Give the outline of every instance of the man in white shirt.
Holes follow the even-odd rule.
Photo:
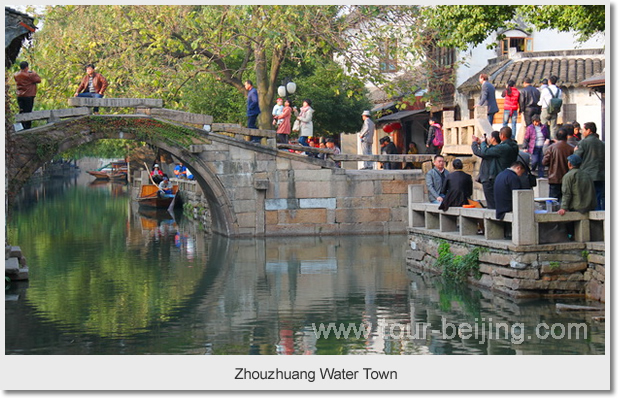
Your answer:
[[[548,81],[549,85],[541,91],[540,99],[538,105],[542,106],[541,107],[541,122],[545,124],[549,124],[551,136],[554,140],[556,138],[557,128],[557,118],[558,112],[554,113],[550,113],[548,109],[551,98],[562,98],[562,91],[556,85],[558,78],[557,76],[551,76]]]

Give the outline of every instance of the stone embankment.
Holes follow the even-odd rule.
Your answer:
[[[536,247],[528,247],[521,251],[488,247],[479,256],[480,279],[468,277],[469,283],[517,298],[526,298],[564,296],[582,296],[605,302],[605,278],[604,251],[592,244],[571,243],[552,245],[540,245]],[[420,269],[438,274],[443,271],[436,264],[438,257],[438,247],[441,240],[434,237],[414,234],[410,236],[410,249],[407,253],[407,265],[413,269]],[[482,246],[447,239],[451,252],[455,255],[464,255],[476,247]]]
[[[26,258],[22,254],[21,247],[16,246],[5,245],[5,276],[9,277],[13,281],[18,281],[27,280],[29,275],[29,270],[26,264]]]

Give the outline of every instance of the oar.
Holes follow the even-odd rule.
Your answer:
[[[149,168],[146,163],[147,162],[144,162],[145,168],[146,166],[146,170],[148,173],[148,175],[153,185],[157,186],[158,188],[158,184],[155,183],[153,179],[151,174],[150,173]]]

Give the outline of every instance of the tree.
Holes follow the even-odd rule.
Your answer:
[[[575,32],[579,41],[585,41],[596,35],[603,35],[605,31],[605,5],[599,5],[506,5],[502,6],[490,5],[452,5],[429,7],[425,8],[424,13],[428,28],[436,32],[441,46],[454,47],[463,50],[480,44],[493,33],[515,27],[518,19],[540,30],[545,29],[555,29],[562,32]]]
[[[380,43],[385,40],[402,43],[398,27],[405,26],[417,13],[418,7],[398,6],[88,6],[48,6],[43,29],[35,35],[36,64],[44,80],[40,87],[53,101],[41,100],[45,107],[58,107],[73,91],[83,72],[82,66],[93,61],[110,82],[109,96],[139,96],[163,98],[167,107],[187,109],[195,106],[186,102],[187,97],[198,100],[217,96],[217,111],[236,120],[244,109],[244,80],[248,78],[254,81],[260,95],[261,118],[260,125],[264,128],[270,126],[270,110],[280,79],[281,70],[286,64],[293,70],[285,76],[299,76],[298,72],[330,63],[336,53],[348,69],[352,78],[330,84],[348,96],[361,96],[364,92],[357,87],[351,87],[351,82],[360,76],[374,82],[385,81],[379,69]],[[410,54],[401,43],[388,51]],[[217,83],[224,83],[235,91],[229,92]],[[235,96],[233,100],[221,98]]]

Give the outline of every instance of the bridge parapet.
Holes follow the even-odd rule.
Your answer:
[[[455,155],[472,155],[471,145],[473,134],[482,139],[484,134],[488,135],[494,130],[487,119],[487,106],[480,106],[475,109],[475,114],[473,119],[454,121],[454,111],[447,111],[443,112],[443,128],[445,144],[442,150],[442,154]]]
[[[100,107],[123,108],[163,108],[163,99],[139,98],[98,98],[76,97],[68,98],[68,105],[76,107]]]
[[[53,123],[58,121],[63,118],[86,116],[91,114],[91,110],[86,107],[81,107],[77,108],[73,108],[52,110],[47,110],[37,111],[26,113],[22,113],[15,115],[15,122],[21,122],[39,120],[47,120],[48,123]]]

